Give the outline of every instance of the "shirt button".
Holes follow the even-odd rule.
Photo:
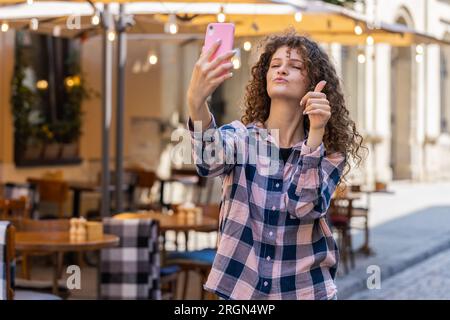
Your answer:
[[[268,285],[268,282],[266,281],[264,281],[263,285],[266,286]]]
[[[279,187],[279,183],[276,183],[275,187],[276,185],[277,189]]]
[[[271,257],[269,256],[267,256],[266,259],[268,261],[270,261]]]
[[[273,236],[273,232],[271,230],[269,233],[269,236]]]
[[[276,210],[276,207],[274,206],[273,205],[272,210]]]

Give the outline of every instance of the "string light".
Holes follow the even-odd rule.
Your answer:
[[[61,27],[59,26],[55,26],[53,29],[53,36],[55,37],[59,37],[61,33]]]
[[[246,51],[250,51],[252,47],[252,45],[250,41],[245,41],[243,45],[244,50]]]
[[[1,25],[1,31],[3,32],[7,32],[9,29],[9,24],[7,22],[3,22]]]
[[[354,28],[354,33],[357,35],[361,35],[363,32],[363,30],[361,26],[360,25],[356,25]]]
[[[220,23],[222,23],[226,21],[226,15],[225,15],[223,6],[222,6],[219,13],[217,15],[217,21]]]
[[[417,45],[416,48],[416,53],[418,54],[422,54],[424,53],[424,49],[422,45]]]
[[[238,47],[236,50],[236,53],[232,59],[233,68],[236,69],[240,69],[241,67],[241,57],[240,50]]]
[[[48,87],[48,82],[45,80],[40,80],[36,82],[36,88],[40,90],[46,90]]]
[[[358,63],[363,64],[366,62],[366,57],[364,53],[359,53],[357,57]]]
[[[417,63],[422,63],[423,61],[424,47],[421,45],[417,45],[416,48],[416,54],[415,59]]]
[[[27,0],[27,4],[30,5],[32,5],[34,1],[32,0]]]
[[[91,24],[96,26],[99,25],[100,21],[100,17],[98,13],[96,12],[91,18]]]
[[[164,25],[164,29],[166,33],[174,34],[178,33],[179,28],[177,23],[176,16],[173,14],[171,14],[170,13],[168,22]]]
[[[302,12],[299,11],[295,13],[294,18],[296,22],[301,22],[303,18],[303,16]]]
[[[366,39],[366,41],[367,45],[372,46],[374,44],[374,40],[373,36],[369,35]]]
[[[30,29],[34,31],[36,31],[38,29],[39,25],[39,20],[36,18],[32,18],[30,21]]]
[[[116,37],[116,33],[112,30],[111,30],[110,31],[109,30],[107,34],[107,38],[110,42],[114,42]]]
[[[151,65],[155,65],[158,61],[158,57],[154,54],[150,54],[148,60]]]

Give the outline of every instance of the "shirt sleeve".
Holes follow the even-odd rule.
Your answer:
[[[243,153],[242,149],[243,145],[242,134],[242,130],[236,120],[226,125],[217,128],[216,122],[214,116],[210,113],[211,120],[206,129],[202,131],[201,125],[195,125],[189,117],[187,126],[191,136],[192,154],[197,171],[200,176],[210,177],[214,177],[227,174],[231,171],[237,162],[238,155]]]
[[[313,150],[307,146],[305,141],[302,146],[299,165],[295,170],[292,180],[288,188],[288,192],[285,196],[287,209],[290,214],[300,219],[314,220],[325,216],[330,204],[330,200],[342,175],[343,170],[345,163],[345,156],[341,153],[337,152],[329,155],[325,155],[325,148],[323,142],[317,149]]]

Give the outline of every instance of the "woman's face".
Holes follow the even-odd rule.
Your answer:
[[[309,87],[309,82],[303,60],[299,53],[296,49],[292,49],[286,46],[284,46],[277,49],[271,59],[268,71],[266,76],[267,84],[267,91],[270,98],[275,99],[300,100],[306,93]]]

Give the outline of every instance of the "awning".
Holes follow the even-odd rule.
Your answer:
[[[405,26],[397,24],[380,23],[376,27],[370,28],[371,22],[363,15],[339,6],[331,5],[318,1],[296,1],[299,5],[282,4],[265,1],[229,1],[225,4],[221,2],[201,0],[201,2],[193,1],[178,2],[174,1],[157,2],[145,1],[127,1],[125,12],[134,16],[136,22],[135,26],[126,30],[130,34],[136,33],[143,34],[164,34],[164,25],[168,20],[170,14],[177,13],[178,33],[195,36],[202,37],[207,24],[216,21],[218,14],[222,8],[228,20],[236,24],[236,37],[243,37],[262,36],[281,32],[289,28],[293,28],[301,34],[307,35],[317,41],[327,43],[339,43],[345,45],[365,45],[367,40],[370,35],[375,43],[384,43],[394,46],[409,46],[417,44],[431,44],[448,45],[450,42],[438,39],[430,35],[423,34]],[[11,28],[27,28],[31,18],[35,17],[42,21],[37,32],[52,33],[56,24],[59,26],[61,36],[73,37],[78,36],[84,32],[94,32],[99,28],[91,25],[90,18],[94,13],[93,7],[85,1],[74,1],[56,2],[37,2],[32,5],[22,4],[0,8],[0,21],[8,20]],[[71,29],[67,27],[67,16],[76,15],[82,16],[78,21],[80,29]],[[114,15],[118,12],[118,5],[113,3],[109,8]],[[361,27],[362,33],[357,35],[354,30],[357,25]],[[301,22],[297,21],[295,17],[296,12],[301,12]],[[96,2],[97,8],[102,8],[102,3]]]

